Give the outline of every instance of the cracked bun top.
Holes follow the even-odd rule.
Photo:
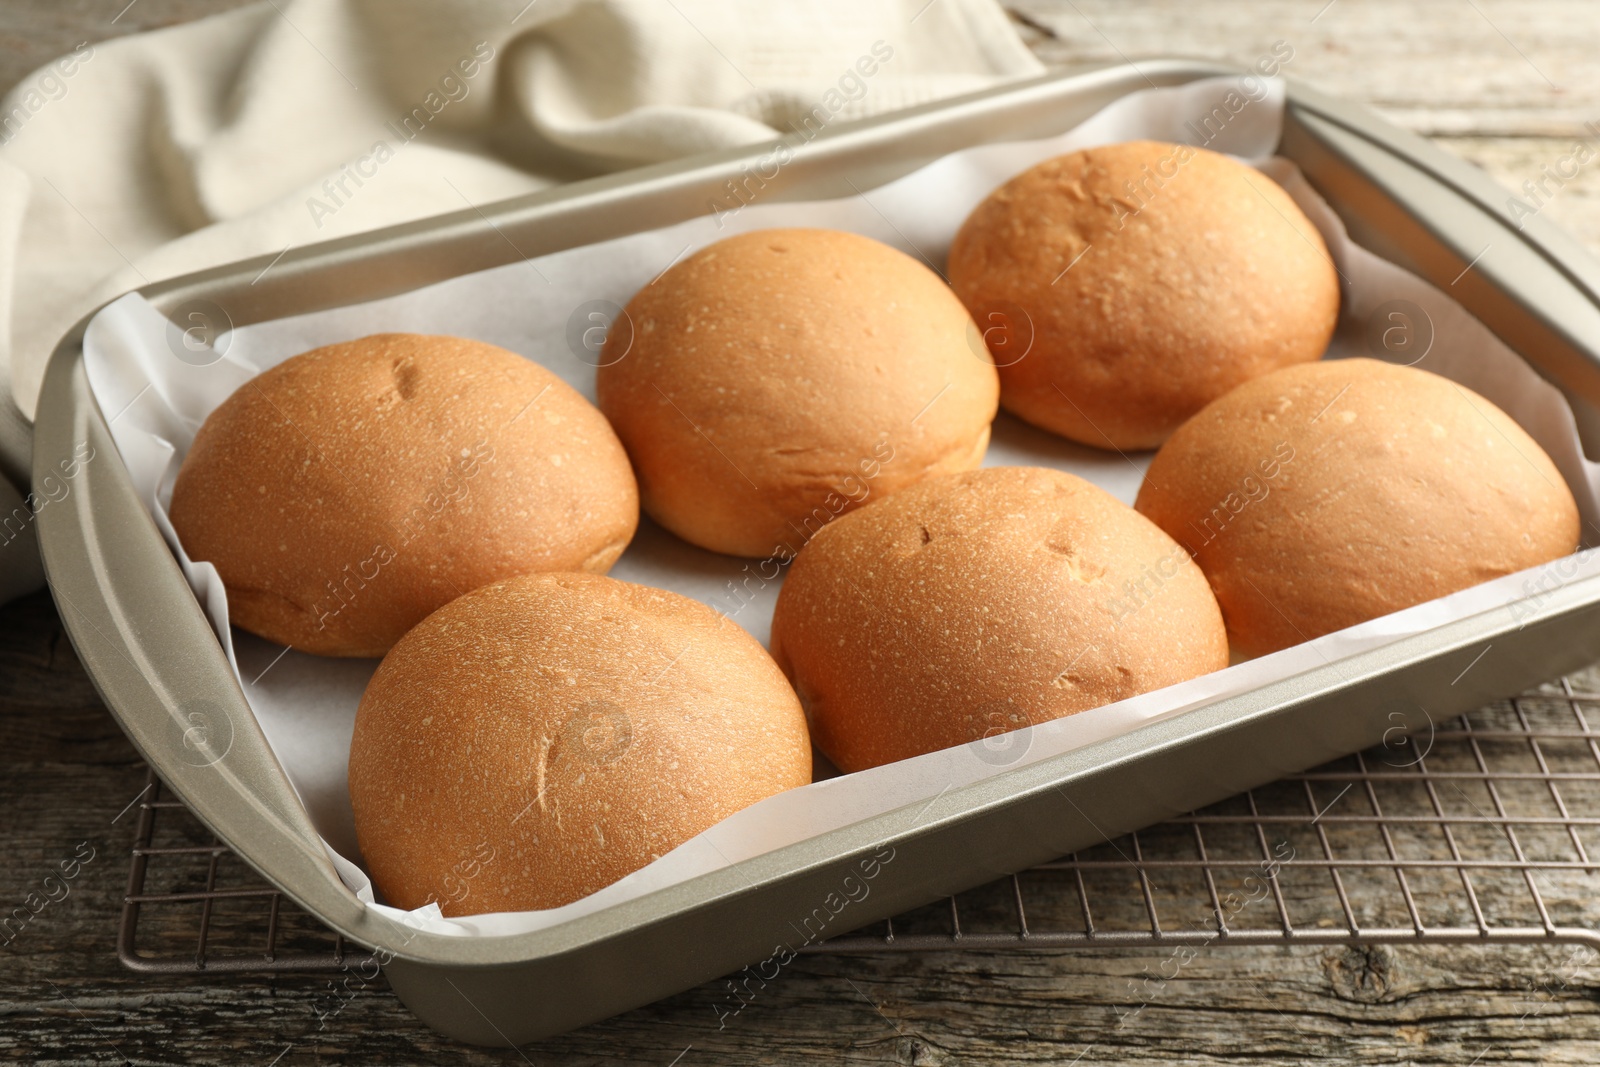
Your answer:
[[[1518,424],[1488,400],[1453,381],[1420,369],[1356,357],[1291,367],[1251,381],[1208,406],[1175,433],[1149,466],[1135,506],[1192,551],[1216,592],[1237,655],[1261,655],[1570,554],[1579,544],[1579,516],[1573,494],[1546,453]]]
[[[757,641],[733,622],[683,595],[594,575],[566,573],[517,577],[470,592],[431,615],[403,638],[377,668],[358,708],[350,756],[349,781],[360,847],[375,882],[390,904],[410,910],[437,901],[447,916],[556,907],[600,890],[753,802],[811,781],[811,750],[800,705],[778,668]]]
[[[995,189],[969,216],[952,242],[948,268],[950,281],[989,339],[1002,380],[1002,405],[1030,423],[1094,447],[1131,450],[1157,448],[1188,416],[1241,382],[1286,365],[1319,359],[1332,337],[1340,306],[1339,279],[1320,234],[1283,188],[1266,175],[1224,155],[1189,146],[1138,141],[1086,149],[1042,162]]]
[[[317,349],[291,358],[243,384],[205,420],[184,460],[173,491],[170,517],[189,557],[215,565],[227,590],[231,621],[244,629],[303,651],[334,656],[380,657],[414,624],[456,596],[510,575],[551,570],[606,571],[629,543],[638,522],[637,489],[625,452],[606,421],[583,397],[543,367],[494,345],[442,335],[382,334]]]
[[[644,509],[661,524],[701,548],[750,557],[792,556],[821,525],[858,504],[935,475],[976,468],[983,459],[998,401],[999,381],[982,342],[960,301],[932,270],[897,250],[853,233],[819,229],[769,229],[740,234],[701,249],[637,292],[626,309],[630,330],[610,330],[597,377],[598,404],[616,428],[638,471]]]
[[[1204,577],[1183,548],[1141,515],[1082,478],[1045,468],[995,467],[930,480],[840,518],[816,536],[795,561],[780,592],[772,628],[772,652],[793,681],[808,715],[816,744],[844,771],[854,771],[965,743],[985,762],[1002,762],[1018,743],[984,739],[1154,690],[1228,665],[1222,617]]]

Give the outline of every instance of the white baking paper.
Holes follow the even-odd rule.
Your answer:
[[[1269,158],[1281,131],[1283,90],[1221,78],[1177,88],[1145,90],[1120,100],[1061,138],[983,146],[952,154],[898,181],[844,200],[764,204],[469,275],[392,298],[245,327],[219,337],[213,364],[171,341],[173,326],[136,295],[125,296],[95,316],[84,340],[89,380],[139,492],[167,539],[237,671],[254,713],[353,893],[381,909],[361,868],[346,785],[346,764],[356,705],[376,662],[325,659],[285,649],[228,626],[226,599],[213,567],[187,559],[164,513],[175,474],[195,431],[209,412],[250,376],[306,349],[386,330],[454,334],[501,345],[549,368],[593,400],[595,371],[568,344],[568,320],[580,305],[601,299],[623,305],[636,290],[694,249],[738,231],[774,226],[822,226],[860,232],[942,267],[948,244],[963,218],[993,187],[1038,161],[1084,146],[1140,138],[1199,144],[1245,159],[1285,186],[1321,230],[1343,279],[1344,322],[1329,355],[1371,354],[1365,329],[1376,308],[1403,299],[1425,310],[1435,329],[1431,348],[1418,364],[1477,390],[1511,414],[1551,455],[1580,502],[1587,532],[1596,530],[1597,468],[1582,456],[1571,411],[1560,394],[1444,293],[1351,244],[1333,215],[1289,163]],[[554,910],[442,919],[433,908],[406,917],[421,928],[461,935],[511,934],[547,927],[819,833],[915,803],[937,818],[938,798],[952,787],[1014,769],[1471,614],[1506,607],[1544,574],[1514,575],[1185,683],[977,745],[964,746],[792,790],[744,810],[649,866],[585,899]],[[691,547],[646,521],[612,576],[669,588],[726,611],[765,642],[778,585],[771,581],[748,603],[728,594],[750,563]],[[995,425],[988,465],[1041,465],[1071,471],[1132,504],[1149,456],[1098,451],[1043,433],[1002,414]],[[1585,551],[1558,566],[1565,581],[1600,568]]]

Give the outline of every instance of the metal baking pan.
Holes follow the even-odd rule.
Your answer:
[[[210,828],[287,895],[345,937],[377,949],[392,988],[424,1022],[465,1041],[494,1045],[526,1042],[600,1019],[773,956],[862,863],[879,859],[869,896],[851,905],[850,926],[862,925],[1378,742],[1399,723],[1420,727],[1421,708],[1439,720],[1590,662],[1600,644],[1600,576],[1548,586],[1508,610],[1478,614],[1097,744],[940,794],[933,803],[892,811],[544,931],[505,937],[454,937],[416,931],[363,906],[343,884],[260,730],[201,610],[132,486],[85,380],[80,344],[86,319],[57,346],[42,390],[34,451],[36,481],[92,446],[67,496],[39,514],[44,564],[67,629],[98,690],[146,759]],[[1291,83],[1280,153],[1295,161],[1360,243],[1451,292],[1570,397],[1588,434],[1600,426],[1600,267],[1574,241],[1535,217],[1520,228],[1505,209],[1506,193],[1480,172],[1360,109]],[[379,298],[473,271],[693,218],[771,155],[768,144],[573,184],[539,194],[203,272],[144,287],[143,295],[176,322],[196,307],[222,309],[234,325]],[[1156,61],[1046,77],[831,130],[804,145],[761,193],[772,199],[826,198],[871,188],[964,146],[1062,133],[1128,92],[1241,71],[1188,61]]]

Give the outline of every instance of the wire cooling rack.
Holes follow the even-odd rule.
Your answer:
[[[808,946],[804,951],[838,952],[1029,948],[1120,948],[1284,944],[1467,943],[1565,943],[1600,948],[1600,905],[1590,905],[1600,857],[1590,857],[1600,819],[1600,693],[1591,670],[1404,736],[1398,732],[1383,745],[840,937]],[[121,961],[136,971],[161,973],[327,971],[365,965],[372,956],[322,927],[262,880],[164,791],[153,772],[141,808],[118,944]]]

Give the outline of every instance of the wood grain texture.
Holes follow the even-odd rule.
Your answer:
[[[134,818],[124,810],[143,785],[143,770],[78,665],[47,596],[0,608],[0,910],[10,911],[84,841],[96,851],[63,901],[49,905],[0,954],[0,1059],[58,1064],[329,1063],[791,1064],[815,1060],[853,1064],[1389,1064],[1600,1063],[1600,1010],[1593,959],[1558,948],[1203,949],[1136,1014],[1129,985],[1160,966],[1170,950],[801,957],[721,1031],[717,1027],[717,982],[519,1052],[467,1049],[432,1034],[413,1019],[380,982],[357,988],[336,1014],[319,1019],[331,996],[325,976],[146,978],[124,971],[112,951]],[[1600,15],[1588,0],[1439,0],[1403,5],[1371,0],[1160,0],[1134,5],[1101,0],[1015,0],[1013,12],[1041,58],[1058,65],[1179,54],[1249,63],[1281,38],[1297,50],[1289,74],[1374,106],[1516,187],[1565,154],[1600,112]],[[231,0],[8,0],[0,4],[0,89],[78,42],[167,25],[236,6]],[[1592,166],[1559,190],[1546,212],[1600,251],[1600,166]],[[1592,877],[1576,871],[1544,886],[1578,920],[1600,927]]]

